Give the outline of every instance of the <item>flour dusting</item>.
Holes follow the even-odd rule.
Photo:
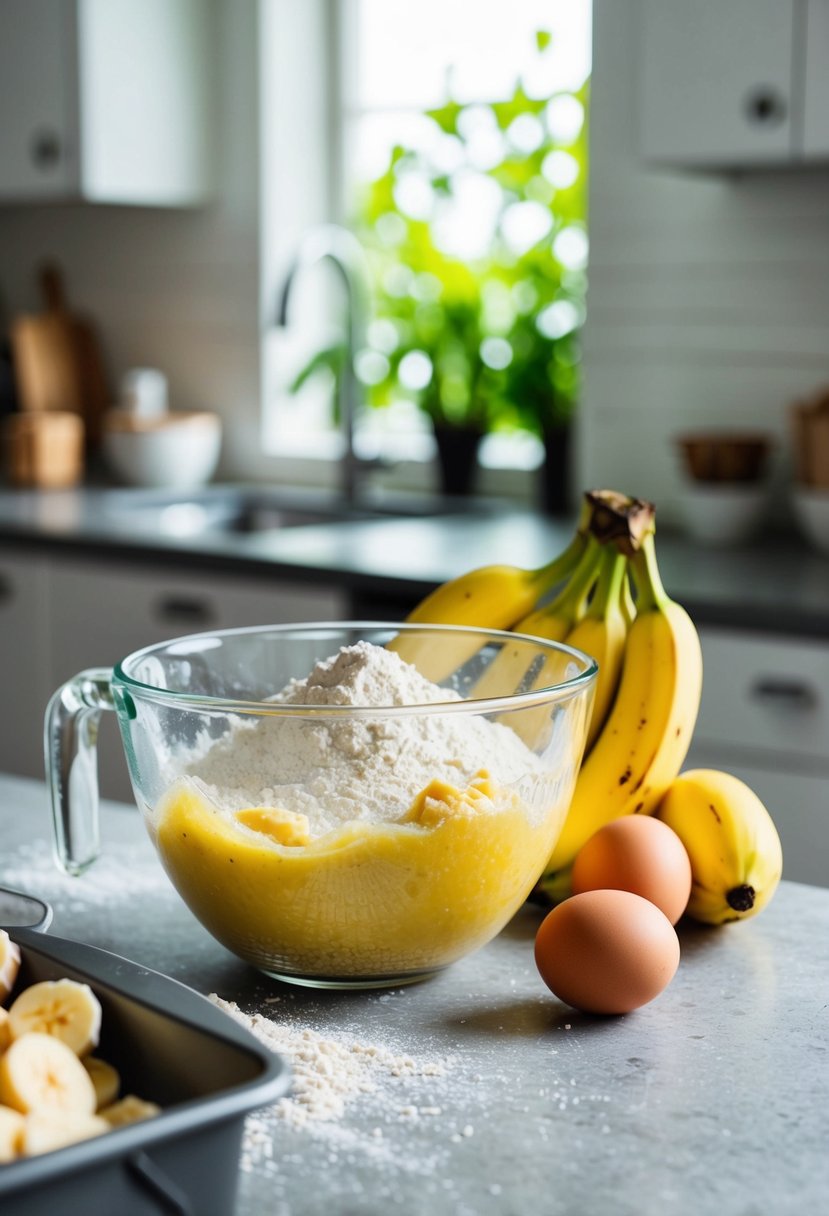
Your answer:
[[[445,1114],[456,1061],[452,1055],[426,1060],[381,1044],[367,1042],[342,1032],[321,1033],[289,1019],[274,1020],[261,1014],[246,1014],[236,1004],[212,993],[209,999],[254,1034],[268,1049],[282,1056],[291,1065],[292,1083],[290,1093],[271,1106],[255,1113],[246,1120],[241,1163],[244,1171],[270,1167],[280,1132],[289,1129],[324,1143],[331,1153],[355,1153],[377,1166],[429,1175],[436,1169],[437,1155],[403,1158],[387,1139],[388,1125],[434,1119]],[[367,1119],[359,1131],[344,1121],[351,1107],[361,1102]]]
[[[136,850],[145,851],[145,841],[136,846],[107,841],[105,851],[88,873],[81,879],[70,876],[58,868],[51,850],[39,841],[19,845],[4,856],[2,878],[3,884],[19,892],[36,896],[72,911],[107,908],[135,897],[157,897],[173,893],[163,882],[159,891],[159,872],[155,866],[145,869],[136,864]],[[151,856],[150,843],[146,841],[146,854]]]
[[[343,1038],[322,1035],[309,1028],[274,1020],[259,1014],[244,1014],[235,1003],[211,994],[209,999],[248,1029],[272,1051],[285,1057],[291,1064],[293,1085],[291,1095],[276,1103],[276,1116],[296,1128],[341,1118],[348,1103],[359,1095],[377,1093],[383,1083],[392,1078],[398,1078],[402,1089],[407,1078],[443,1076],[450,1064],[446,1061],[417,1061],[410,1055],[396,1053],[384,1046]],[[408,1102],[401,1109],[412,1106]]]

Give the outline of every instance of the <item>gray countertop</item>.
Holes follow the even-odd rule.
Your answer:
[[[45,786],[36,782],[0,778],[1,882],[48,899],[56,908],[52,932],[116,951],[207,992],[343,1045],[378,1048],[374,1087],[348,1096],[339,1118],[298,1125],[272,1109],[251,1117],[243,1155],[238,1216],[301,1216],[428,1212],[435,1216],[592,1216],[593,1212],[623,1216],[764,1216],[825,1211],[829,1192],[829,891],[784,882],[769,908],[755,920],[715,930],[680,925],[682,959],[676,979],[654,1003],[625,1018],[589,1018],[563,1006],[543,987],[534,967],[531,946],[542,912],[527,906],[491,945],[430,981],[406,988],[356,994],[321,993],[279,984],[246,967],[213,941],[181,904],[161,869],[135,810],[109,803],[103,813],[104,858],[82,879],[69,879],[53,868]],[[380,1049],[409,1058],[411,1066],[396,1075]]]
[[[404,516],[308,524],[249,533],[161,532],[155,511],[133,514],[123,511],[124,503],[155,499],[141,491],[91,489],[59,492],[0,491],[0,544],[64,553],[79,552],[127,557],[132,561],[172,562],[177,566],[237,572],[259,577],[288,577],[308,582],[344,585],[365,597],[397,598],[405,608],[439,583],[476,566],[502,561],[531,568],[547,562],[569,542],[575,522],[545,517],[532,511],[487,501],[468,511],[439,509],[409,501]],[[660,569],[668,591],[688,608],[698,623],[822,638],[829,637],[829,558],[814,551],[795,533],[780,533],[741,547],[703,548],[668,530],[658,533]],[[302,509],[320,504],[319,495],[294,493],[288,501]]]

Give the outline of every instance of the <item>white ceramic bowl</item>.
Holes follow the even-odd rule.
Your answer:
[[[139,419],[118,411],[112,411],[104,421],[103,452],[112,472],[122,481],[135,486],[178,489],[197,487],[210,480],[217,466],[221,445],[221,421],[217,415],[207,412],[179,412],[166,414],[159,418]]]
[[[797,486],[793,489],[792,501],[796,518],[803,533],[818,550],[829,554],[829,489],[820,489]]]
[[[683,484],[679,489],[678,500],[684,529],[689,536],[702,543],[713,546],[728,546],[746,541],[756,534],[762,522],[768,499],[767,487],[761,483],[710,483],[694,482]]]

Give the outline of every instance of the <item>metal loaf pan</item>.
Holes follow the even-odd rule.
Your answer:
[[[277,1100],[289,1089],[289,1066],[203,997],[178,982],[104,950],[47,935],[32,929],[7,926],[10,937],[20,945],[22,962],[16,990],[41,980],[67,977],[90,984],[103,1008],[101,1041],[94,1053],[112,1063],[122,1075],[122,1090],[159,1103],[162,1115],[44,1155],[0,1165],[0,1212],[5,1216],[74,1216],[94,1212],[109,1216],[231,1216],[235,1206],[242,1135],[246,1113]]]

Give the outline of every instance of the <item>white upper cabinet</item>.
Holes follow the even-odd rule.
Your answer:
[[[814,158],[829,159],[829,0],[808,0],[806,6],[803,147],[804,158]]]
[[[0,114],[0,201],[86,200],[96,202],[177,206],[202,202],[210,193],[211,0],[0,0]]]
[[[670,0],[638,0],[641,23],[641,105],[640,150],[645,161],[654,164],[718,169],[779,166],[829,157],[829,87],[827,69],[829,50],[829,0]]]

